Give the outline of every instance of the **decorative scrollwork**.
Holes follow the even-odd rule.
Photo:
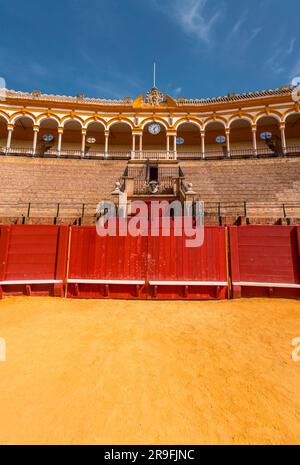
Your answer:
[[[146,95],[145,103],[152,106],[157,106],[161,105],[164,101],[164,96],[162,92],[156,87],[154,87],[149,91],[147,93],[147,97]]]

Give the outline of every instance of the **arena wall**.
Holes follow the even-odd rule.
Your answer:
[[[204,227],[204,244],[197,248],[186,248],[186,236],[176,237],[173,229],[168,237],[163,235],[161,229],[157,237],[148,236],[104,237],[97,236],[96,227],[90,227],[35,225],[1,225],[0,230],[0,297],[10,295],[40,295],[65,296],[73,298],[103,298],[200,300],[263,296],[300,298],[300,227],[276,226]]]

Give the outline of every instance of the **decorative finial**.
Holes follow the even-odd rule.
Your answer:
[[[153,66],[153,88],[156,88],[156,62],[154,59]]]

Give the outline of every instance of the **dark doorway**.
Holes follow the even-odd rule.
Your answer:
[[[149,181],[158,181],[158,169],[157,165],[155,168],[155,166],[151,166],[150,169],[150,177]]]

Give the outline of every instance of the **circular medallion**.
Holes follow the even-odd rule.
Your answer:
[[[176,140],[176,144],[179,145],[183,145],[185,141],[184,138],[180,137],[179,136]]]
[[[219,144],[225,143],[226,139],[225,136],[219,136],[217,137],[216,138],[216,142]]]
[[[93,137],[89,137],[88,139],[87,137],[87,142],[90,144],[94,144],[96,141],[97,140]]]
[[[54,136],[50,134],[46,134],[42,137],[43,141],[48,142],[49,142],[53,141],[54,137]]]
[[[263,140],[270,140],[272,137],[272,133],[268,132],[264,132],[260,134],[260,138]]]

